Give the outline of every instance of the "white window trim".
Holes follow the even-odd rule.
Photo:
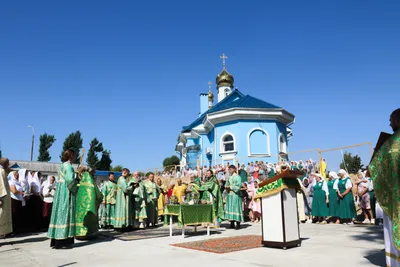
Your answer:
[[[281,132],[278,137],[278,151],[283,153],[287,153],[287,142],[285,138]],[[284,141],[285,147],[285,151],[281,151],[281,142],[280,140],[282,136]]]
[[[220,153],[218,154],[235,154],[237,153],[236,146],[236,139],[235,135],[228,131],[227,131],[221,136],[220,141]],[[224,139],[227,135],[231,135],[233,139],[233,143],[234,149],[233,151],[225,151],[224,148]]]
[[[247,141],[248,145],[248,156],[251,157],[269,157],[271,156],[270,149],[270,137],[268,132],[261,128],[252,128],[248,133]],[[266,134],[267,148],[267,152],[266,154],[264,153],[259,154],[255,153],[251,153],[250,141],[250,137],[253,132],[257,130],[259,130],[265,133]]]

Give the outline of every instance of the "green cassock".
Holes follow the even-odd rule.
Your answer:
[[[336,217],[338,214],[338,210],[339,206],[338,197],[336,190],[335,188],[334,190],[334,185],[337,180],[335,179],[331,179],[333,180],[329,180],[327,184],[328,184],[329,196],[329,216],[331,216]]]
[[[159,189],[157,185],[153,182],[147,179],[142,182],[144,187],[146,191],[146,197],[147,195],[146,202],[147,222],[148,224],[152,223],[152,226],[156,226],[158,221],[158,205]]]
[[[90,236],[98,232],[98,209],[102,201],[102,195],[99,189],[91,176],[88,172],[83,172],[79,185],[79,187],[76,198],[76,237],[85,237]]]
[[[75,237],[75,221],[76,219],[75,214],[76,202],[77,182],[74,178],[74,169],[69,161],[62,164],[59,171],[59,175],[56,181],[56,189],[54,197],[51,218],[48,230],[48,237],[52,239],[58,240],[62,240]]]
[[[230,187],[230,190],[226,197],[225,218],[225,220],[231,221],[235,221],[240,222],[244,221],[242,206],[241,189],[240,191],[241,185],[241,178],[238,174],[233,174],[233,175],[229,177],[226,183],[225,187]]]
[[[104,208],[101,220],[101,225],[104,226],[114,226],[115,222],[115,211],[116,199],[117,185],[116,183],[111,181],[107,181],[102,188],[102,193],[104,205]]]
[[[384,213],[392,222],[392,240],[397,250],[400,250],[400,130],[397,130],[392,136],[388,138],[375,154],[369,166],[369,171],[373,180],[375,196]]]
[[[326,201],[326,192],[322,189],[323,187],[324,181],[319,181],[321,182],[317,182],[313,188],[314,189],[312,207],[312,215],[315,216],[323,217],[328,216],[329,212],[328,207]]]
[[[133,225],[132,208],[132,200],[131,198],[133,189],[131,184],[129,184],[125,177],[122,176],[118,179],[117,186],[116,202],[115,209],[115,221],[114,228],[119,228],[117,229],[125,228],[129,227]]]
[[[142,183],[142,182],[137,183],[136,179],[132,182],[137,185],[134,189],[132,194],[133,198],[134,216],[133,214],[135,221],[135,227],[137,223],[138,222],[142,222],[146,220],[147,219],[146,202],[146,192],[145,188]]]
[[[201,200],[208,201],[210,201],[210,196],[214,197],[213,198],[213,204],[215,216],[218,220],[220,222],[225,219],[224,218],[224,214],[223,201],[222,194],[220,189],[220,185],[216,177],[212,176],[209,181],[205,182],[200,188],[199,191],[202,192],[201,196]]]

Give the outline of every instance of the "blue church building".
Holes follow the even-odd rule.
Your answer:
[[[198,118],[188,125],[184,126],[178,137],[178,142],[175,149],[181,156],[181,166],[196,167],[199,162],[201,166],[211,166],[219,164],[225,164],[245,163],[259,161],[274,163],[282,159],[287,159],[288,141],[292,135],[290,126],[294,121],[294,115],[280,107],[244,93],[234,88],[234,77],[226,70],[225,61],[226,56],[222,55],[223,63],[223,69],[216,79],[218,99],[214,106],[214,96],[211,90],[211,82],[209,82],[209,93],[200,94],[200,112]]]

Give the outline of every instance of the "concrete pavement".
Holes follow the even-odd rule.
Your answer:
[[[301,247],[286,250],[266,248],[265,247],[242,251],[223,254],[217,254],[169,246],[170,244],[217,238],[251,234],[261,234],[260,224],[246,224],[246,228],[239,230],[224,229],[207,237],[205,227],[198,230],[205,234],[189,235],[184,239],[180,235],[133,241],[123,241],[111,238],[101,238],[94,241],[77,241],[72,249],[62,250],[51,249],[45,233],[9,238],[0,240],[0,266],[24,267],[43,266],[69,266],[73,267],[84,266],[192,266],[228,266],[233,267],[258,266],[275,267],[298,266],[333,266],[337,267],[358,266],[385,266],[382,226],[342,225],[327,225],[305,224],[300,225],[301,236],[304,240]]]

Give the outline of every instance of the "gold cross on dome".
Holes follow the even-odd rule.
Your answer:
[[[212,83],[210,80],[208,83],[209,91],[211,91],[211,87]]]
[[[219,57],[222,59],[223,66],[225,69],[226,65],[226,59],[228,58],[224,53]]]

